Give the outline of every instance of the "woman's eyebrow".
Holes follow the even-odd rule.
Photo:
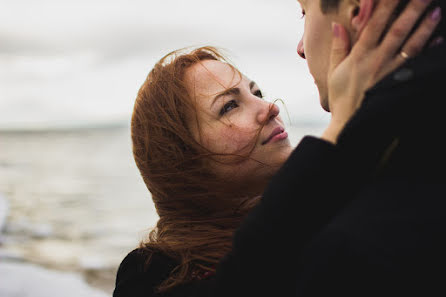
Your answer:
[[[211,104],[211,108],[219,98],[224,96],[231,95],[239,95],[240,93],[240,89],[235,87],[234,88],[230,88],[220,93],[215,96],[212,103]],[[256,83],[253,81],[252,80],[249,84],[250,91],[251,90],[256,86]]]
[[[238,88],[230,88],[222,92],[215,96],[211,105],[211,108],[217,100],[221,97],[229,95],[239,95],[240,93],[240,89]]]

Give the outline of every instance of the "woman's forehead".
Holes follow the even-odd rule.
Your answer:
[[[235,68],[224,62],[212,60],[205,60],[194,65],[186,72],[186,79],[188,86],[196,92],[199,91],[205,95],[211,95],[226,89],[234,87],[239,84],[243,77],[240,77],[240,73]]]

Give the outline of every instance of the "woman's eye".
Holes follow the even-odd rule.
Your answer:
[[[233,109],[238,107],[238,105],[236,101],[235,100],[231,100],[227,102],[220,111],[219,115],[222,116],[226,113]]]
[[[261,91],[259,90],[255,92],[254,91],[254,95],[260,98],[263,98],[263,95]]]

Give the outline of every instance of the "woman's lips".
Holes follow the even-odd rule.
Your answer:
[[[285,131],[283,131],[283,132],[274,136],[269,142],[273,142],[283,140],[287,138],[288,137],[288,133]]]
[[[288,133],[282,127],[278,127],[274,129],[270,135],[266,140],[262,142],[262,145],[264,145],[270,142],[273,142],[285,139],[288,137]]]

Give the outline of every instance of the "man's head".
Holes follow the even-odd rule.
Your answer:
[[[327,76],[332,38],[332,22],[340,23],[349,33],[352,46],[358,39],[361,32],[367,24],[373,12],[374,8],[379,1],[387,1],[385,0],[298,0],[302,7],[302,11],[305,16],[305,32],[298,46],[298,51],[299,55],[308,60],[310,72],[314,78],[320,94],[320,103],[325,110],[329,111],[328,101]],[[393,22],[410,0],[401,0],[389,25]],[[445,24],[443,20],[438,27],[437,32],[432,36],[437,36],[441,33],[445,33]],[[441,6],[445,9],[445,1],[438,0],[434,0],[430,7]],[[427,0],[416,0],[419,1],[429,1]],[[427,13],[433,9],[428,9]]]

